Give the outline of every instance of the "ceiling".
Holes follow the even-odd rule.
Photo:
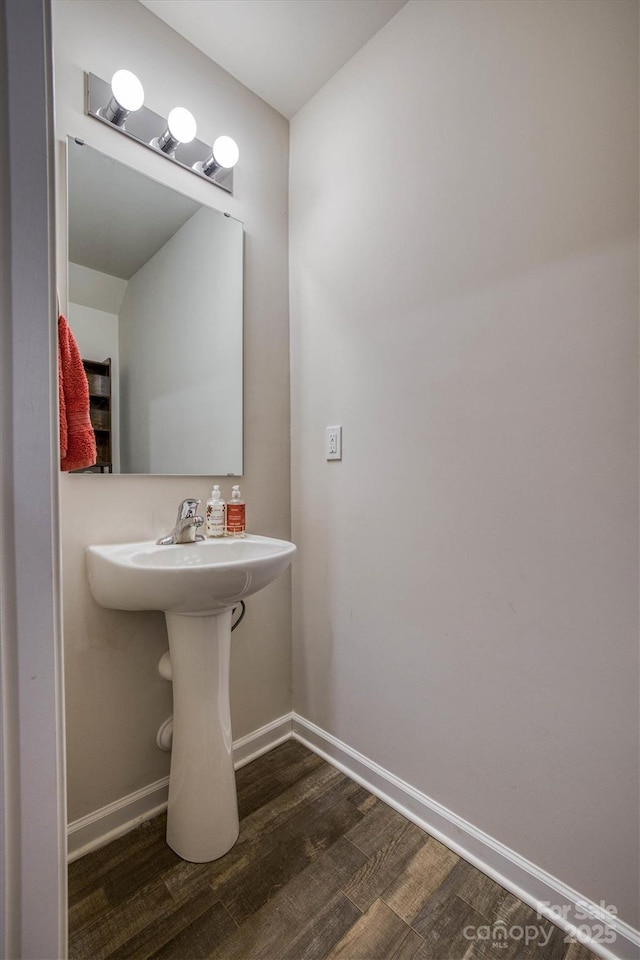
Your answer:
[[[152,12],[284,116],[290,118],[360,49],[398,12],[407,0],[139,0]]]

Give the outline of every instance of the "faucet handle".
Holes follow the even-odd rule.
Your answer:
[[[190,519],[196,517],[196,511],[201,501],[200,499],[186,498],[180,505],[178,509],[178,521]]]

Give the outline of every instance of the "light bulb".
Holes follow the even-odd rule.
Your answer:
[[[210,178],[214,178],[219,170],[224,169],[228,170],[235,166],[239,158],[239,149],[236,143],[231,137],[222,135],[214,141],[211,154],[204,161],[199,161],[193,165],[193,169],[202,174]]]
[[[128,111],[136,111],[143,105],[144,99],[144,89],[139,79],[130,71],[122,69],[115,72],[112,78],[111,87],[113,97],[121,108]]]
[[[167,122],[167,126],[172,138],[181,143],[189,143],[195,138],[197,127],[195,119],[188,109],[181,107],[175,107],[169,113]]]
[[[228,168],[234,167],[238,161],[239,157],[239,149],[236,143],[231,137],[223,135],[219,137],[214,141],[212,149],[212,154],[216,164],[221,167]]]

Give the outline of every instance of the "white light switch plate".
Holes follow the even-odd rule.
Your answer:
[[[341,460],[342,456],[342,426],[330,426],[326,428],[325,451],[327,460]]]

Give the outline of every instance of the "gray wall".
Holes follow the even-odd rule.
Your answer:
[[[66,239],[64,225],[63,139],[70,134],[206,203],[227,211],[245,224],[245,469],[242,486],[247,503],[248,530],[287,539],[290,533],[287,212],[288,124],[284,119],[134,0],[115,3],[98,0],[53,0],[59,181],[59,286],[65,303]],[[171,529],[179,500],[188,495],[208,497],[212,478],[77,476],[61,477],[69,815],[72,821],[151,783],[168,773],[168,756],[155,747],[156,727],[172,711],[169,685],[158,677],[155,666],[167,642],[160,614],[129,614],[98,609],[89,594],[84,571],[84,548],[91,543],[149,539]],[[241,161],[236,170],[234,198],[83,115],[84,70],[107,79],[124,65],[142,78],[149,107],[163,113],[179,102],[188,105],[198,120],[200,137],[207,142],[223,131],[233,134],[241,148]],[[246,619],[234,635],[231,670],[231,699],[234,738],[242,737],[291,709],[290,580],[284,576],[249,602]]]
[[[410,2],[292,121],[290,201],[293,538],[300,547],[294,571],[294,707],[299,713],[590,898],[613,904],[627,923],[640,926],[638,884],[638,7],[636,2],[504,0]],[[323,452],[324,427],[343,424],[343,461],[326,463]]]

